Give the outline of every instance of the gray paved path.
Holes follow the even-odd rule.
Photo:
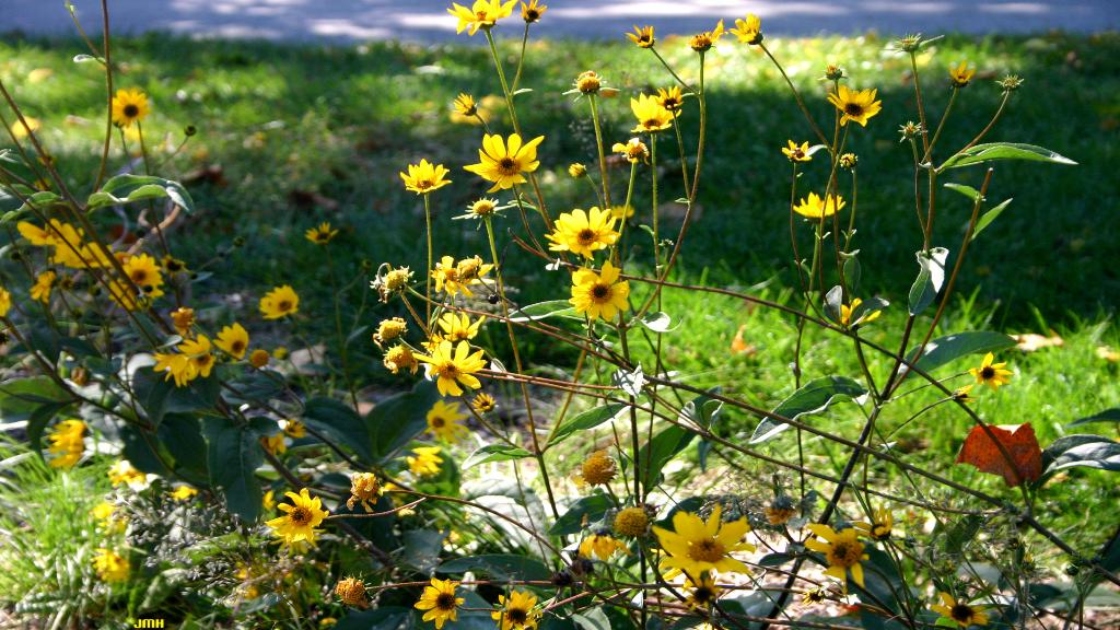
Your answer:
[[[637,24],[653,24],[658,34],[689,34],[709,29],[722,17],[728,24],[750,11],[763,17],[764,32],[774,36],[795,36],[825,33],[850,35],[874,29],[889,37],[915,32],[931,35],[948,31],[1026,33],[1057,29],[1086,32],[1120,28],[1120,0],[800,0],[796,1],[720,0],[542,0],[548,9],[537,31],[542,36],[592,39],[617,38]],[[391,39],[420,42],[438,42],[455,38],[455,20],[447,12],[451,0],[109,0],[113,31],[120,34],[160,31],[209,37],[255,37],[293,41],[349,42]],[[0,0],[0,33],[18,30],[35,34],[66,34],[74,30],[62,0]],[[100,32],[100,0],[72,0],[83,23],[93,33]],[[510,24],[520,31],[519,13],[515,13]],[[460,0],[460,4],[470,5],[473,0]]]

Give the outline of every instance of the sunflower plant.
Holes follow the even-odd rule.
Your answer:
[[[657,37],[651,25],[621,34],[662,77],[659,86],[617,85],[594,69],[580,71],[569,91],[522,85],[533,25],[548,19],[548,5],[522,1],[520,45],[512,55],[498,38],[517,21],[516,0],[478,0],[448,7],[460,33],[486,39],[498,105],[461,93],[446,109],[476,127],[473,150],[453,164],[425,156],[385,173],[417,212],[415,248],[332,288],[333,304],[281,273],[224,302],[208,296],[192,266],[177,257],[177,224],[196,209],[184,185],[154,174],[161,163],[146,135],[160,109],[140,86],[119,87],[109,38],[88,44],[106,79],[105,134],[95,179],[77,186],[2,82],[4,126],[14,144],[0,165],[0,202],[11,254],[0,285],[0,320],[7,340],[0,411],[26,421],[28,442],[56,474],[117,458],[109,474],[118,494],[99,511],[104,545],[83,561],[101,609],[151,614],[180,586],[176,612],[235,624],[334,623],[351,627],[627,628],[811,624],[849,627],[837,610],[851,611],[865,628],[1010,625],[1042,609],[1031,546],[1066,555],[1077,576],[1071,608],[1079,608],[1099,581],[1120,582],[1115,537],[1100,549],[1076,549],[1048,524],[1043,504],[1062,501],[1046,482],[1071,466],[1116,470],[1117,444],[1100,436],[1070,435],[1042,448],[1030,428],[997,426],[975,399],[1008,394],[1024,379],[1006,355],[1015,340],[993,332],[950,330],[945,314],[975,238],[988,234],[1010,200],[992,203],[994,163],[1011,160],[1070,166],[1073,160],[1033,144],[993,141],[1023,82],[1009,75],[995,84],[1000,100],[988,123],[960,145],[945,139],[976,72],[960,60],[931,82],[932,40],[907,35],[891,47],[908,64],[917,121],[901,125],[897,176],[912,188],[913,231],[891,237],[913,243],[918,271],[902,305],[864,291],[860,281],[880,245],[861,232],[858,138],[883,139],[903,106],[832,64],[815,92],[797,87],[752,13],[684,40]],[[760,168],[789,178],[789,195],[771,205],[783,218],[796,297],[783,303],[747,290],[686,282],[678,268],[702,243],[688,239],[707,186],[704,165],[721,146],[708,114],[723,63],[763,64],[789,84],[789,103],[805,120]],[[674,340],[690,314],[669,312],[669,296],[721,297],[786,319],[785,379],[764,396],[681,369]],[[975,427],[959,456],[940,467],[914,465],[891,437],[906,425],[954,419]],[[151,503],[148,520],[211,536],[204,590],[199,567],[109,517]],[[530,112],[549,98],[564,99],[594,140],[576,162],[555,160],[562,139],[532,130]],[[346,232],[328,221],[305,228],[306,253],[289,265],[321,265],[340,278],[332,256]],[[813,348],[822,339],[837,340],[859,368],[844,374]],[[1003,485],[962,482],[958,462],[1001,476]],[[552,299],[524,304],[517,285],[539,283]],[[460,252],[440,240],[453,228],[475,233]],[[455,195],[472,195],[462,222],[446,220]],[[528,348],[553,349],[561,364],[534,364]],[[572,189],[552,171],[567,172],[578,186],[578,203],[566,202]],[[358,342],[381,354],[368,365],[352,350]],[[371,370],[395,389],[370,391]],[[922,399],[921,412],[902,411],[901,398]],[[514,256],[538,272],[519,277]],[[358,283],[363,296],[344,309]],[[190,519],[211,513],[206,528]]]

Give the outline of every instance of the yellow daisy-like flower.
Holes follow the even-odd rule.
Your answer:
[[[214,345],[227,354],[238,360],[244,358],[249,345],[249,336],[247,331],[237,322],[233,324],[222,328],[214,341]]]
[[[634,27],[634,33],[626,33],[626,37],[633,43],[640,48],[652,48],[655,44],[655,36],[654,27],[650,25],[640,27],[636,25]]]
[[[721,521],[722,507],[716,503],[706,523],[699,515],[683,511],[676,512],[673,517],[674,532],[657,526],[652,528],[662,547],[668,555],[661,563],[666,569],[682,571],[690,577],[698,577],[706,571],[735,572],[749,573],[749,569],[743,562],[730,556],[731,551],[755,551],[755,546],[741,540],[751,529],[745,517],[725,524]]]
[[[486,367],[482,350],[477,350],[472,355],[470,344],[465,341],[460,341],[456,344],[448,340],[443,340],[432,350],[430,355],[415,354],[416,360],[426,363],[428,378],[435,378],[437,387],[441,396],[459,396],[464,393],[460,385],[473,389],[479,389],[482,383],[473,375]]]
[[[574,254],[590,259],[594,257],[594,252],[613,245],[618,241],[620,234],[614,229],[616,221],[609,210],[602,210],[593,206],[588,212],[578,208],[568,213],[562,213],[554,223],[554,231],[545,237],[553,243],[549,246],[549,251],[570,251]]]
[[[453,102],[452,106],[455,112],[464,117],[474,117],[478,112],[478,105],[473,95],[465,93],[460,93]]]
[[[761,31],[761,21],[758,15],[752,14],[748,14],[744,19],[735,19],[735,27],[730,29],[730,33],[736,35],[739,41],[749,45],[757,45],[762,43],[763,39],[763,35]]]
[[[493,264],[484,264],[479,256],[463,259],[457,262],[450,256],[442,256],[432,273],[436,291],[445,291],[449,298],[461,293],[469,297],[474,295],[469,287],[483,282],[483,277],[493,268]]]
[[[820,198],[816,193],[810,192],[807,198],[802,199],[793,209],[793,211],[807,218],[817,220],[830,217],[845,207],[846,203],[841,196],[827,195],[825,199]]]
[[[268,351],[263,349],[258,348],[249,354],[249,362],[252,367],[259,369],[266,367],[270,361],[271,357]]]
[[[524,2],[521,3],[521,14],[523,19],[527,24],[538,22],[546,11],[548,7],[545,5],[539,5],[538,0],[531,0],[528,3]]]
[[[50,296],[57,279],[57,273],[51,269],[38,274],[34,283],[30,289],[30,297],[34,300],[38,301],[44,304],[48,304],[50,300]]]
[[[287,445],[285,439],[285,435],[282,431],[271,435],[262,437],[260,439],[261,446],[270,454],[277,455],[287,452]]]
[[[585,314],[592,319],[602,318],[607,321],[613,321],[622,311],[630,308],[628,297],[630,289],[628,281],[619,281],[620,271],[608,261],[604,264],[601,274],[586,268],[575,271],[572,278],[571,297],[569,301],[575,308],[578,313]]]
[[[804,541],[805,546],[810,549],[825,554],[828,567],[824,573],[842,580],[850,573],[853,581],[861,587],[864,587],[864,574],[861,562],[868,559],[869,555],[864,552],[864,544],[858,540],[857,529],[849,528],[837,532],[829,526],[821,524],[810,524],[806,527],[820,539],[815,538]]]
[[[690,39],[690,47],[695,51],[699,53],[704,53],[711,49],[718,41],[724,33],[724,22],[721,18],[715,29],[695,35]]]
[[[470,404],[475,411],[480,414],[485,414],[492,411],[497,407],[497,403],[494,397],[484,392],[479,392],[472,400]]]
[[[379,346],[387,342],[397,339],[407,332],[407,323],[402,317],[394,317],[380,321],[377,330],[373,335],[373,339]]]
[[[957,89],[966,87],[970,82],[976,73],[975,68],[970,68],[966,61],[962,61],[955,67],[950,66],[949,71],[950,82],[952,87]]]
[[[972,368],[968,371],[976,378],[976,384],[985,384],[995,392],[1001,385],[1009,384],[1012,372],[1006,369],[1007,362],[994,363],[994,354],[990,352],[986,354],[978,368]]]
[[[500,0],[476,0],[470,8],[454,2],[448,12],[458,19],[456,34],[468,29],[468,35],[473,36],[480,28],[488,30],[494,26],[498,20],[510,16],[518,0],[510,0],[504,3]]]
[[[781,149],[782,153],[788,158],[790,162],[806,162],[811,161],[812,157],[809,151],[809,144],[807,141],[798,145],[792,140],[787,140],[788,147]]]
[[[305,237],[311,242],[318,245],[327,245],[338,233],[338,229],[332,229],[331,223],[327,222],[322,222],[319,226],[310,228],[305,233]]]
[[[122,128],[129,128],[134,122],[138,123],[150,113],[150,106],[148,98],[144,92],[135,88],[117,90],[112,100],[111,107],[112,124]]]
[[[459,583],[451,580],[442,580],[432,577],[430,585],[426,586],[419,599],[414,606],[416,609],[426,611],[422,617],[424,622],[433,621],[437,630],[441,630],[447,621],[457,621],[458,608],[465,602],[464,598],[456,597],[456,589]]]
[[[649,150],[647,145],[638,138],[632,138],[626,143],[615,143],[612,147],[612,151],[622,154],[629,162],[634,163],[641,161],[648,161],[649,155]]]
[[[179,334],[183,336],[189,336],[190,330],[194,325],[196,321],[196,314],[193,308],[187,307],[180,307],[170,313],[173,324]]]
[[[267,512],[273,510],[276,506],[275,498],[275,494],[274,490],[270,489],[266,491],[262,497],[262,509]]]
[[[499,630],[536,630],[541,614],[536,608],[537,596],[525,591],[512,591],[508,600],[505,595],[499,595],[499,608],[492,612],[492,619],[498,622]]]
[[[858,91],[849,89],[846,85],[841,84],[836,92],[829,93],[828,99],[842,114],[840,121],[841,127],[851,120],[865,127],[868,119],[878,114],[881,110],[881,101],[876,100],[877,89],[869,89]]]
[[[670,88],[658,88],[657,98],[662,107],[669,111],[674,112],[679,118],[680,110],[683,107],[684,99],[680,86],[674,86]]]
[[[711,573],[707,573],[695,580],[692,576],[686,576],[684,589],[688,594],[685,604],[693,609],[705,610],[711,607],[722,593],[722,589],[717,585]]]
[[[179,501],[186,501],[198,494],[198,490],[192,487],[183,485],[176,487],[171,493],[170,491],[169,496],[172,500]]]
[[[446,312],[437,321],[437,325],[443,331],[440,339],[455,342],[474,339],[477,335],[483,322],[485,321],[485,317],[480,317],[472,323],[468,314],[462,313]]]
[[[364,608],[368,607],[369,603],[364,582],[360,579],[352,577],[348,577],[339,581],[335,587],[335,593],[344,604],[359,608]]]
[[[403,172],[398,174],[404,182],[406,190],[421,194],[427,194],[451,183],[446,177],[450,171],[442,165],[433,165],[423,158],[419,164],[409,164],[407,174]]]
[[[189,357],[181,353],[157,353],[152,354],[156,362],[152,370],[159,372],[167,372],[164,380],[174,380],[176,387],[184,387],[192,380],[197,377],[197,373],[194,369]]]
[[[652,133],[670,128],[675,117],[674,113],[663,107],[659,99],[655,96],[640,94],[637,99],[632,98],[630,102],[632,111],[639,123],[631,130],[636,133],[645,132]]]
[[[361,505],[366,514],[374,511],[372,503],[377,501],[383,493],[383,487],[376,475],[372,473],[357,473],[351,477],[351,496],[346,503],[348,509],[353,510],[356,504]]]
[[[125,273],[133,283],[145,294],[152,299],[164,295],[161,289],[163,282],[161,268],[156,260],[147,253],[128,257],[122,266]]]
[[[194,374],[203,378],[209,377],[215,362],[215,358],[212,353],[212,345],[210,339],[203,334],[191,339],[184,340],[178,347],[181,353],[188,358]]]
[[[4,288],[0,286],[0,317],[6,317],[11,308],[12,304],[10,292],[9,292]]]
[[[480,162],[463,168],[468,171],[476,174],[495,185],[486,191],[490,194],[528,181],[523,174],[535,172],[539,166],[537,158],[537,148],[544,139],[544,135],[524,143],[520,135],[515,133],[509,136],[508,141],[496,134],[484,135],[482,147],[479,151]]]
[[[417,447],[411,450],[412,455],[406,456],[405,460],[409,467],[410,472],[418,477],[431,477],[439,474],[441,465],[444,459],[438,455],[441,451],[440,447],[431,446],[433,447]]]
[[[932,605],[930,609],[940,614],[945,618],[956,623],[963,628],[975,625],[980,626],[987,625],[989,619],[982,607],[970,605],[967,600],[954,598],[950,593],[939,591],[938,595],[942,603],[938,605]]]
[[[579,545],[579,552],[580,556],[590,559],[597,558],[603,561],[607,561],[616,552],[630,553],[624,543],[606,533],[597,533],[584,538]]]
[[[284,435],[293,439],[301,439],[307,436],[307,426],[300,420],[295,418],[292,418],[281,421],[281,429]]]
[[[265,319],[279,319],[297,313],[299,308],[299,296],[290,285],[283,285],[273,289],[260,299],[259,309]]]
[[[320,497],[311,497],[307,488],[302,488],[298,494],[290,491],[285,493],[292,503],[281,503],[277,507],[286,514],[266,522],[276,536],[280,537],[282,544],[292,548],[297,548],[306,543],[316,546],[316,538],[319,530],[315,529],[329,515],[328,511],[322,509]]]
[[[892,535],[893,523],[893,517],[890,511],[884,507],[880,507],[873,512],[871,522],[859,522],[853,523],[853,526],[863,534],[873,540],[880,541],[889,539]]]
[[[77,464],[84,452],[84,435],[86,428],[86,424],[80,420],[74,419],[67,419],[58,423],[47,437],[49,442],[48,452],[53,456],[48,463],[53,468],[68,469]]]
[[[469,430],[462,423],[468,416],[458,402],[446,403],[441,400],[436,402],[426,415],[428,430],[436,439],[445,442],[457,442],[469,434]]]
[[[100,579],[105,582],[123,582],[128,580],[130,572],[130,566],[128,560],[114,551],[100,547],[93,559],[93,566]]]

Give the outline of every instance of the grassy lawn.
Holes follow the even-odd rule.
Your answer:
[[[381,368],[380,352],[367,340],[378,320],[405,313],[399,304],[379,305],[368,283],[381,263],[424,269],[424,208],[420,197],[405,191],[398,173],[424,158],[450,167],[453,184],[432,198],[438,256],[487,254],[486,234],[475,221],[450,221],[489,187],[461,167],[475,161],[481,130],[452,118],[451,102],[463,91],[481,100],[499,94],[484,41],[426,47],[385,43],[339,48],[183,39],[152,35],[115,41],[116,87],[139,87],[153,99],[153,113],[142,122],[148,150],[162,176],[185,182],[197,208],[168,229],[172,250],[196,274],[190,289],[202,319],[213,323],[257,303],[253,288],[290,284],[321,315],[337,304],[341,320],[365,326],[351,336],[352,379],[373,397],[411,384]],[[1065,434],[1091,430],[1116,436],[1110,424],[1071,430],[1068,423],[1120,405],[1115,310],[1120,289],[1120,233],[1114,179],[1120,160],[1120,34],[1077,36],[1056,33],[1035,37],[945,37],[918,56],[926,108],[940,116],[950,93],[945,67],[965,60],[979,71],[971,86],[961,91],[940,142],[945,152],[968,143],[992,118],[1002,96],[995,81],[1011,72],[1026,80],[986,140],[1038,144],[1078,162],[1077,166],[1004,162],[996,164],[988,200],[1015,199],[997,221],[976,239],[939,331],[989,330],[1061,339],[1060,346],[1004,353],[1015,379],[998,395],[978,395],[974,409],[993,425],[1032,422],[1043,447]],[[739,291],[783,305],[800,305],[789,234],[790,163],[778,149],[812,137],[781,75],[757,49],[725,43],[708,55],[709,146],[696,213],[671,281]],[[827,63],[842,66],[854,88],[876,87],[884,109],[845,146],[858,155],[861,295],[881,297],[892,304],[862,338],[893,350],[906,318],[907,295],[918,271],[911,151],[896,129],[918,117],[908,57],[888,51],[886,39],[868,37],[767,41],[817,120],[832,120],[823,76]],[[663,70],[621,37],[616,43],[531,42],[519,85],[533,90],[516,97],[527,136],[545,135],[538,174],[554,213],[593,204],[585,183],[567,175],[570,163],[596,164],[595,139],[586,100],[564,95],[580,72],[595,69],[620,96],[601,103],[607,145],[631,138],[630,96],[667,86]],[[790,364],[798,334],[793,317],[716,294],[666,290],[660,309],[673,318],[659,357],[681,382],[772,409],[795,390]],[[105,78],[95,63],[74,61],[87,51],[78,41],[7,38],[0,45],[0,78],[39,128],[81,198],[96,179],[104,122]],[[916,380],[885,404],[889,417],[873,440],[878,447],[988,493],[1008,492],[1000,479],[949,464],[972,426],[967,416],[931,408],[932,394]],[[1059,476],[1061,501],[1040,507],[1052,528],[1079,550],[1098,550],[1120,519],[1120,495],[1110,472],[1079,469]],[[668,482],[701,493],[731,492],[761,505],[772,495],[771,468],[763,460],[718,453],[718,470],[733,469],[741,488],[700,469],[700,455],[691,449]],[[568,297],[570,280],[509,244],[504,279],[521,305]],[[811,377],[862,372],[848,337],[809,329],[801,346]],[[671,141],[662,141],[657,204],[668,234],[675,234],[683,212],[679,162]],[[957,252],[972,207],[968,199],[944,188],[933,243]],[[527,334],[522,349],[535,374],[567,373],[576,351]],[[846,462],[843,445],[810,438],[810,469],[838,477]],[[728,441],[746,443],[759,420],[744,411],[729,410],[716,433]],[[687,81],[698,81],[686,39],[666,38],[657,47]],[[876,464],[864,471],[863,484],[907,493],[909,478],[897,468]],[[338,345],[342,326],[327,316],[300,321],[299,336]],[[857,434],[867,419],[854,404],[828,417],[830,433]],[[326,257],[303,233],[326,220],[342,231]],[[137,228],[128,214],[102,209],[92,219],[125,235]],[[970,357],[942,369],[952,387],[972,383]],[[980,187],[983,169],[954,169],[942,181]],[[506,332],[495,325],[483,332],[483,344],[501,357]],[[892,358],[871,352],[866,369],[881,378],[893,368]],[[806,168],[804,189],[823,186],[827,173]],[[631,269],[652,258],[634,236]],[[698,135],[698,121],[685,115],[681,124],[687,143]],[[653,205],[647,180],[638,186],[635,207]],[[1054,577],[1065,557],[1057,552],[1040,560]],[[625,182],[630,165],[620,159],[612,165],[615,182]],[[789,441],[758,446],[759,453],[779,456]],[[284,334],[267,324],[252,332],[255,339]],[[501,105],[493,105],[494,126],[505,131]],[[945,490],[922,488],[931,504]],[[578,453],[562,451],[549,457],[575,459]],[[659,359],[635,352],[646,367]],[[650,289],[634,283],[638,299]]]

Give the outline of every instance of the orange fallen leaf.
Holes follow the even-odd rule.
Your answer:
[[[746,324],[742,324],[738,329],[731,343],[730,348],[731,353],[737,355],[743,355],[752,356],[758,351],[755,346],[744,341],[743,333],[746,328]]]
[[[1042,452],[1034,431],[1029,422],[1019,425],[989,425],[990,434],[981,426],[973,427],[965,441],[955,463],[964,463],[973,465],[983,472],[1001,475],[1009,487],[1016,487],[1022,482],[1030,482],[1038,479],[1042,471]],[[997,442],[1004,447],[1010,457],[1010,462],[997,446]]]

